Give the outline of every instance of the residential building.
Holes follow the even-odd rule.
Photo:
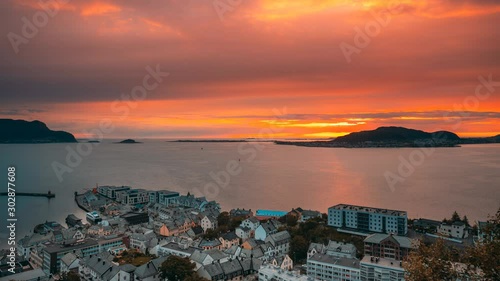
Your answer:
[[[38,268],[33,270],[23,272],[10,275],[4,277],[0,277],[0,281],[10,281],[14,280],[33,281],[48,281],[49,277],[43,270]],[[54,280],[51,277],[50,280]]]
[[[78,272],[79,262],[80,264],[80,259],[73,253],[68,253],[62,257],[61,260],[61,265],[60,269],[61,273],[67,272],[71,271]]]
[[[278,229],[281,225],[281,223],[276,220],[270,220],[267,222],[263,223],[259,225],[255,231],[255,239],[262,240],[264,241],[269,235],[274,234],[278,232]]]
[[[215,249],[221,250],[222,248],[222,243],[217,239],[210,240],[204,239],[199,243],[198,247],[204,250],[208,250]]]
[[[163,280],[160,275],[160,270],[161,264],[168,258],[166,257],[161,257],[156,259],[152,260],[145,264],[136,268],[134,272],[134,274],[135,280],[146,281],[159,281]]]
[[[166,242],[167,243],[163,242],[156,247],[156,252],[158,256],[162,256],[163,257],[171,255],[182,257],[189,257],[198,249],[193,247],[186,243]]]
[[[322,214],[318,211],[309,210],[305,210],[301,208],[295,208],[297,209],[293,209],[286,215],[291,216],[296,218],[298,222],[304,222],[310,219],[315,218],[321,218]]]
[[[145,251],[151,247],[155,247],[158,242],[158,238],[157,240],[156,236],[153,231],[148,231],[150,232],[142,233],[134,233],[130,235],[130,247],[131,249],[135,249],[143,253],[147,253]]]
[[[197,264],[197,268],[217,262],[218,263],[222,263],[226,262],[230,260],[230,255],[227,254],[217,249],[211,249],[213,250],[200,251],[202,250],[197,250],[191,255],[190,259],[196,263]]]
[[[270,242],[274,248],[275,254],[278,256],[285,255],[289,253],[290,249],[290,243],[291,237],[288,231],[282,231],[271,235],[266,238],[265,242]]]
[[[315,243],[311,243],[308,250],[307,256],[309,258],[316,254],[316,253],[330,255],[330,256],[339,257],[352,258],[356,258],[357,251],[356,247],[352,244],[348,243],[332,241],[329,241],[328,245],[326,245]]]
[[[202,219],[200,224],[204,231],[205,232],[210,229],[216,229],[218,224],[217,219],[218,218],[208,215],[210,216],[205,215]]]
[[[360,280],[360,264],[359,260],[350,258],[337,257],[319,253],[314,255],[307,260],[307,273],[308,277],[314,280],[325,281],[356,281]]]
[[[247,210],[246,209],[242,209],[236,208],[238,209],[231,209],[229,213],[231,217],[237,217],[248,218],[253,216],[253,213],[251,209]]]
[[[372,256],[376,257],[401,261],[415,248],[417,241],[414,241],[408,237],[392,235],[393,234],[374,234],[367,237],[364,241],[364,255]]]
[[[98,242],[99,247],[99,251],[100,253],[105,252],[109,252],[110,249],[114,248],[116,253],[116,247],[119,247],[124,246],[123,240],[123,236],[118,236],[120,235],[112,234],[114,235],[105,236],[96,241]]]
[[[269,263],[272,265],[277,267],[283,270],[290,271],[293,269],[293,261],[288,255],[284,255],[282,256],[274,257],[270,259]]]
[[[53,233],[39,234],[41,233],[35,233],[28,235],[18,241],[17,246],[17,253],[18,255],[23,257],[28,260],[30,259],[30,256],[32,248],[35,247],[40,244],[51,241],[53,238]]]
[[[259,270],[259,281],[269,281],[273,280],[280,281],[310,281],[310,279],[306,276],[308,275],[300,275],[299,273],[286,271],[278,267],[271,265],[264,265],[266,266],[262,266]]]
[[[402,266],[402,262],[393,260],[375,257],[366,255],[362,260],[360,264],[360,273],[361,281],[404,281],[405,275],[405,271]]]
[[[95,255],[99,253],[99,245],[96,240],[88,239],[84,239],[86,240],[74,242],[73,244],[53,244],[53,243],[46,245],[42,250],[42,254],[43,260],[42,267],[45,272],[53,274],[59,272],[61,268],[61,258],[68,253],[75,253],[78,251],[82,259],[91,255]]]
[[[250,229],[253,231],[255,231],[258,227],[260,225],[260,221],[255,217],[251,217],[242,221],[242,222],[240,225],[240,227],[245,227]]]
[[[236,235],[244,241],[252,237],[253,232],[254,233],[251,228],[239,226],[235,230]]]
[[[262,264],[260,260],[248,258],[250,259],[239,260],[237,259],[233,260],[229,260],[221,263],[217,262],[203,266],[197,271],[198,275],[202,277],[212,281],[227,280],[237,281],[238,280],[243,280],[244,277],[255,273],[259,270]]]
[[[222,245],[222,249],[228,249],[236,245],[236,246],[240,245],[240,239],[236,234],[235,232],[229,232],[224,234],[219,237],[219,241],[220,241]]]
[[[365,233],[393,233],[399,235],[407,235],[407,212],[403,211],[392,210],[341,204],[329,208],[328,213],[328,225],[334,227],[352,230]]]
[[[462,222],[456,221],[458,222],[448,223],[441,223],[437,230],[438,234],[448,237],[458,239],[464,239],[468,237],[469,231],[468,233],[468,228],[464,222]]]

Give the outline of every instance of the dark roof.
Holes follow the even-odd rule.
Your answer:
[[[224,234],[221,236],[224,240],[229,241],[237,239],[239,239],[239,238],[236,234],[235,232],[229,232],[225,234]]]
[[[203,228],[201,226],[197,225],[198,226],[192,227],[192,231],[193,231],[195,235],[199,235],[203,234]]]

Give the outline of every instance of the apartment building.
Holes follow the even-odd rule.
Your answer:
[[[328,225],[333,227],[349,229],[356,231],[368,233],[393,233],[399,235],[406,235],[408,227],[407,222],[407,212],[394,210],[384,209],[343,204],[339,204],[328,209]]]

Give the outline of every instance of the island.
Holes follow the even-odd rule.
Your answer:
[[[380,127],[375,130],[356,132],[332,140],[320,141],[300,141],[296,142],[288,141],[276,141],[275,143],[279,145],[291,145],[313,147],[337,147],[346,148],[381,147],[385,148],[390,147],[456,147],[463,143],[462,139],[454,133],[446,131],[429,132],[401,127]]]
[[[70,133],[63,131],[54,131],[49,129],[45,123],[37,120],[31,121],[7,119],[0,119],[0,143],[73,143],[77,142],[74,136]]]
[[[238,139],[231,140],[223,139],[219,140],[215,139],[205,139],[207,140],[199,139],[185,139],[183,140],[178,140],[168,141],[166,142],[171,142],[190,143],[236,143],[247,142],[246,140]]]
[[[116,143],[121,144],[137,144],[142,142],[138,142],[132,139],[126,139],[124,140]]]

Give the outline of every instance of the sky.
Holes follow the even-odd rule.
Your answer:
[[[0,45],[0,118],[7,118],[44,121],[51,129],[68,131],[79,137],[95,137],[102,123],[111,123],[113,129],[105,133],[105,138],[235,138],[258,137],[285,138],[330,138],[356,131],[374,129],[381,126],[401,126],[429,131],[450,130],[464,137],[498,135],[500,129],[500,0],[345,1],[341,0],[129,0],[2,0],[0,4],[0,33],[5,35]],[[155,71],[162,76],[151,76]]]

